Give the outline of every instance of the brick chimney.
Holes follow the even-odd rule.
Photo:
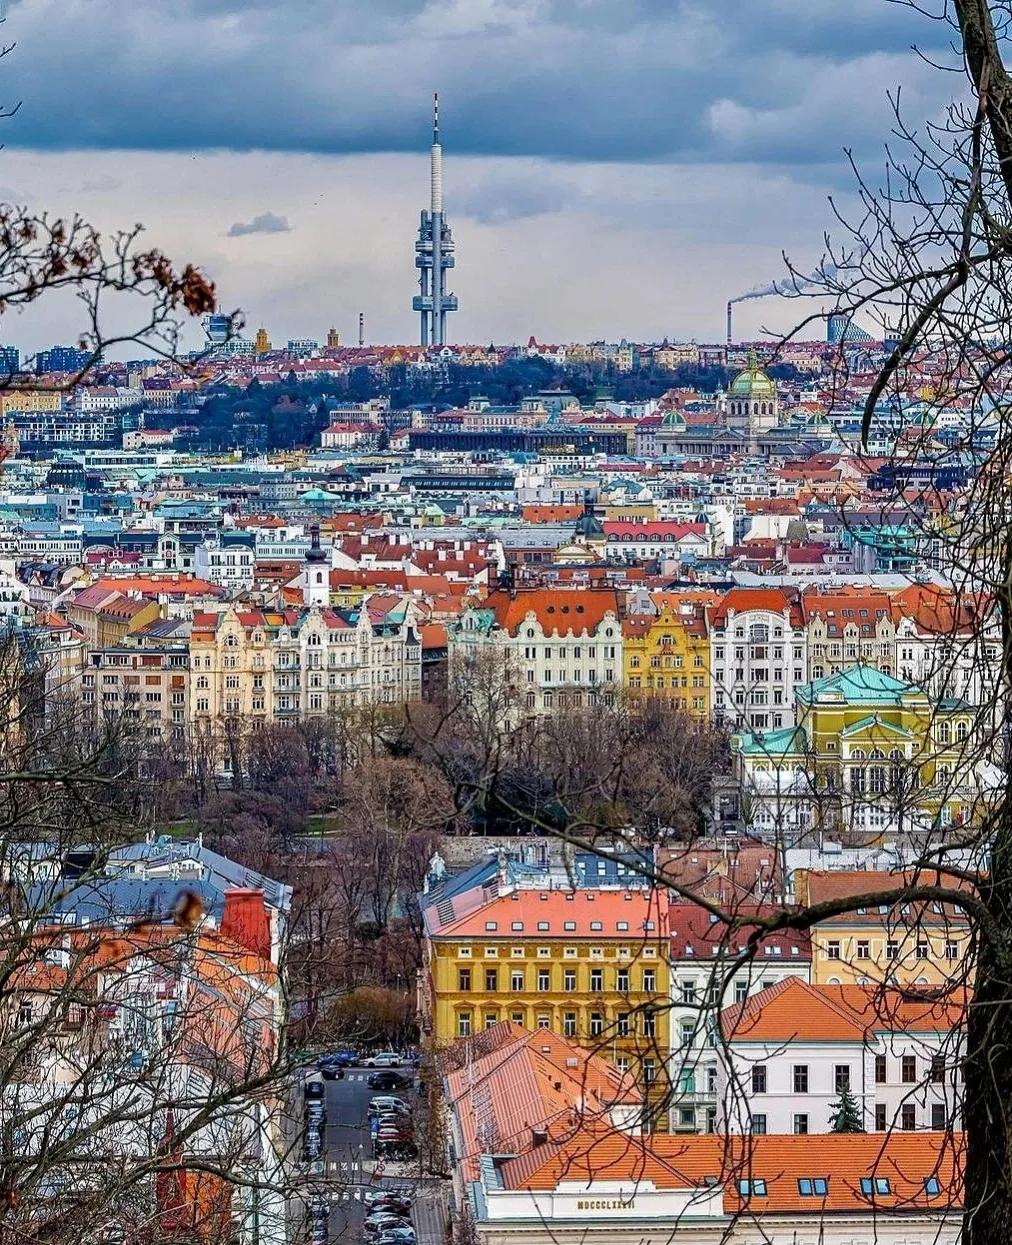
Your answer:
[[[271,960],[271,923],[261,890],[249,888],[230,888],[225,891],[223,912],[220,925],[221,934],[248,950],[267,960]]]

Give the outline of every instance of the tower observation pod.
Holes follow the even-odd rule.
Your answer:
[[[439,128],[438,93],[433,100],[433,132],[430,161],[430,207],[421,212],[418,234],[415,246],[415,265],[419,273],[419,294],[414,297],[412,307],[420,315],[420,344],[424,346],[442,346],[446,339],[446,313],[458,310],[457,297],[446,289],[446,271],[454,267],[454,246],[451,229],[445,218],[443,198],[442,157]]]

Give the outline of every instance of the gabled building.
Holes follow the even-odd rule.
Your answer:
[[[795,725],[769,731],[741,732],[731,739],[735,771],[750,812],[751,825],[759,834],[799,836],[812,827],[822,831],[909,832],[967,823],[975,815],[990,783],[987,766],[964,756],[973,721],[971,706],[959,700],[936,701],[923,690],[869,666],[856,665],[795,689]]]
[[[623,642],[619,594],[614,589],[524,589],[494,591],[482,604],[467,608],[449,632],[450,665],[474,661],[483,653],[501,653],[504,664],[504,677],[510,678],[516,714],[540,714],[565,705],[580,707],[615,698],[621,686],[623,667]]]
[[[807,633],[800,593],[788,589],[734,588],[707,615],[709,635],[713,716],[722,722],[764,732],[790,726],[795,722],[795,691],[807,678]]]
[[[719,1131],[752,1135],[831,1133],[842,1094],[852,1095],[866,1132],[958,1129],[961,1125],[963,999],[915,997],[904,991],[873,986],[813,985],[791,976],[721,1011],[720,1021],[723,1045],[718,1079]]]
[[[803,608],[807,626],[808,677],[811,682],[839,673],[845,667],[861,664],[876,667],[888,676],[896,673],[896,630],[893,620],[893,608],[889,596],[884,593],[852,588],[806,592],[803,597]]]

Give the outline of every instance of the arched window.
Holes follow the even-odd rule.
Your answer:
[[[966,741],[968,734],[968,730],[967,723],[963,720],[957,721],[955,734],[957,742],[961,743]]]

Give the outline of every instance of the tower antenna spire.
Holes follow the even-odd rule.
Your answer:
[[[419,293],[412,301],[413,309],[420,314],[420,342],[422,346],[442,346],[445,342],[447,312],[457,311],[457,298],[447,288],[447,271],[454,267],[454,246],[451,229],[445,217],[443,191],[442,158],[439,125],[439,93],[434,91],[432,118],[433,125],[430,158],[430,201],[428,210],[421,211],[418,235],[415,246],[415,265],[419,275]]]

